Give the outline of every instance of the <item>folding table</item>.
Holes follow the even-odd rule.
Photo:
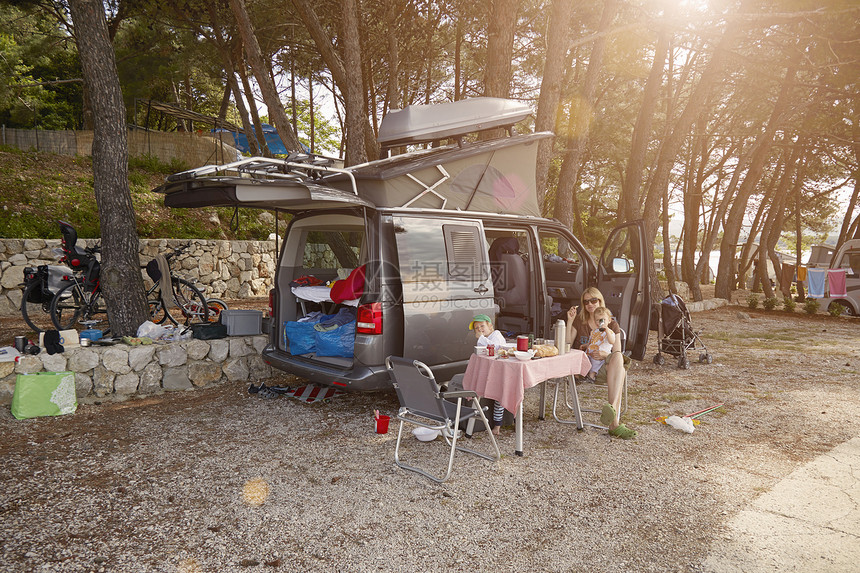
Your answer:
[[[498,401],[505,409],[515,414],[515,454],[523,456],[523,436],[522,427],[524,390],[551,379],[577,375],[586,375],[591,367],[585,352],[573,349],[563,355],[521,361],[511,357],[505,358],[474,354],[470,357],[463,381],[463,389],[475,391],[479,396]],[[545,406],[545,387],[541,387],[540,418],[543,418]]]

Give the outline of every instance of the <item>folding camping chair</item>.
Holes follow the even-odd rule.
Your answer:
[[[441,392],[430,368],[420,361],[390,356],[386,360],[386,366],[401,405],[397,417],[400,422],[395,450],[395,464],[404,469],[416,472],[438,483],[446,481],[451,475],[456,451],[468,452],[485,459],[499,461],[501,454],[492,432],[488,431],[488,435],[496,454],[488,454],[456,445],[464,424],[477,416],[489,430],[489,424],[482,409],[463,405],[464,398],[478,398],[474,391],[463,391]],[[400,451],[404,426],[408,424],[440,431],[450,449],[447,472],[440,478],[422,469],[400,462]]]
[[[582,418],[582,412],[600,414],[601,410],[580,407],[580,394],[577,389],[575,380],[567,379],[556,384],[553,403],[553,417],[557,422],[570,424],[576,423],[579,430],[585,425],[601,429],[607,429],[606,426],[589,422],[585,422]],[[569,411],[573,412],[575,416],[573,420],[562,418],[558,415],[559,395],[563,390],[563,404]],[[625,369],[622,396],[622,408],[620,414],[626,412],[628,405],[628,374]],[[626,332],[620,328],[622,354],[626,351]],[[590,385],[603,388],[603,402],[605,403],[606,384],[586,381]],[[573,403],[570,399],[571,393],[573,397]]]

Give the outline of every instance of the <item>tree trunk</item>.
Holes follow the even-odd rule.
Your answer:
[[[255,98],[246,73],[247,68],[242,53],[244,52],[240,49],[237,54],[238,58],[238,62],[237,71],[247,100],[249,104],[249,111],[253,126],[254,134],[259,145],[262,156],[267,157],[272,157],[272,154],[268,147],[263,130],[262,122],[260,118]]]
[[[461,90],[460,86],[461,82],[461,74],[462,66],[461,61],[463,38],[463,29],[462,16],[458,11],[456,14],[455,47],[454,54],[454,87],[453,100],[458,102],[461,98]]]
[[[684,211],[684,236],[681,269],[682,280],[686,282],[691,292],[692,301],[702,301],[702,296],[698,278],[695,273],[695,260],[698,244],[698,235],[701,199],[701,190],[702,182],[699,177],[693,175],[697,154],[697,149],[705,145],[704,137],[700,135],[694,138],[693,142],[690,146],[687,169],[686,186],[683,199]],[[707,160],[704,151],[698,159],[700,166]],[[700,117],[700,128],[703,128],[704,117]]]
[[[227,72],[227,79],[233,93],[237,108],[243,125],[243,129],[249,146],[249,151],[252,156],[259,156],[261,153],[254,131],[254,125],[250,118],[242,96],[242,92],[239,87],[233,67],[231,66]],[[266,154],[268,154],[268,149],[266,148]]]
[[[516,27],[519,0],[490,0],[487,15],[489,20],[487,48],[487,61],[483,74],[484,95],[490,97],[508,98],[512,76],[512,61],[514,34]]]
[[[638,113],[632,136],[631,148],[619,202],[618,223],[634,220],[641,216],[640,209],[641,201],[639,196],[642,176],[648,144],[651,139],[651,128],[654,114],[658,102],[664,67],[669,53],[670,33],[660,30],[651,69],[646,83],[641,106]]]
[[[734,278],[731,268],[735,253],[735,245],[738,239],[748,201],[758,182],[768,157],[779,122],[790,104],[790,90],[796,74],[795,60],[786,71],[779,95],[765,129],[758,138],[754,147],[749,167],[727,218],[720,247],[720,258],[714,296],[721,298],[729,299],[731,295],[731,288]]]
[[[853,192],[850,198],[843,220],[836,247],[837,249],[847,240],[852,237],[849,233],[852,226],[852,219],[854,210],[856,207],[860,198],[860,126],[858,126],[857,121],[860,116],[857,112],[856,104],[860,104],[860,98],[855,98],[855,116],[852,127],[853,141],[852,145],[855,158],[855,168],[852,174],[855,182]]]
[[[300,151],[302,148],[297,138],[293,127],[289,121],[275,85],[272,79],[270,66],[264,62],[262,53],[245,5],[245,0],[229,0],[230,5],[238,26],[249,62],[269,112],[269,116],[288,151]]]
[[[118,336],[136,335],[138,326],[148,319],[148,310],[143,281],[139,267],[139,243],[128,180],[128,151],[125,109],[116,68],[114,51],[109,39],[103,4],[96,0],[71,0],[69,6],[75,28],[75,36],[85,80],[89,87],[95,120],[92,151],[94,188],[102,234],[102,261],[100,282],[113,335]]]
[[[702,113],[704,105],[711,93],[714,86],[722,77],[732,49],[742,32],[741,26],[729,25],[723,34],[691,95],[683,111],[661,144],[656,165],[653,170],[653,176],[644,202],[643,215],[646,224],[648,244],[652,243],[656,232],[659,202],[664,190],[668,186],[669,176],[682,145],[689,134],[694,121]],[[744,2],[740,10],[743,11],[749,2]]]
[[[346,142],[345,165],[353,165],[365,163],[368,158],[364,144],[364,124],[367,120],[364,103],[363,75],[361,68],[361,52],[359,43],[358,16],[357,0],[342,0],[342,30],[344,63],[346,68],[353,71],[346,76],[346,90],[344,94],[346,113]]]
[[[606,41],[606,33],[617,11],[617,0],[606,0],[602,13],[597,35],[593,45],[582,87],[578,95],[573,100],[570,111],[570,121],[566,144],[566,149],[558,183],[554,213],[555,218],[571,229],[574,219],[574,196],[577,191],[575,174],[579,171],[588,140],[588,131],[593,109],[594,95],[601,67]]]
[[[254,126],[248,115],[236,77],[235,68],[231,55],[231,48],[221,34],[218,24],[217,10],[210,6],[209,13],[212,24],[212,33],[211,40],[220,55],[226,76],[227,85],[232,93],[241,119],[251,155],[256,156],[261,155],[254,133]],[[198,34],[203,32],[198,29]]]
[[[663,267],[667,282],[667,287],[670,293],[677,293],[677,289],[675,271],[675,265],[672,258],[669,227],[670,223],[668,208],[668,197],[664,197],[662,212],[663,234]],[[652,297],[652,302],[659,302],[662,297],[657,298],[655,290],[660,290],[660,294],[663,295],[658,282],[656,286],[652,283],[652,293],[650,293]],[[653,275],[656,276],[656,266]]]
[[[570,41],[570,29],[573,1],[569,0],[554,0],[550,20],[550,26],[547,37],[546,59],[543,72],[535,124],[535,132],[554,131],[559,111],[559,104],[564,73]],[[548,172],[551,161],[554,139],[543,139],[538,142],[536,165],[536,187],[539,204],[543,213],[545,199]]]
[[[344,64],[319,20],[309,0],[291,0],[293,5],[320,53],[326,66],[331,73],[334,84],[346,100],[348,76]],[[365,116],[362,129],[365,147],[365,156],[371,158],[378,158],[379,150],[369,118]]]
[[[788,285],[782,284],[782,264],[777,256],[776,249],[785,221],[787,199],[792,182],[801,175],[802,171],[799,169],[805,143],[803,137],[798,137],[792,148],[791,153],[784,170],[774,197],[774,204],[771,208],[772,217],[769,217],[768,224],[767,241],[762,241],[767,247],[767,255],[774,267],[779,291],[788,290]]]
[[[383,117],[387,114],[389,109],[399,109],[399,67],[400,63],[399,48],[399,43],[397,29],[397,17],[399,5],[399,0],[388,0],[386,12],[386,21],[388,29],[388,48],[389,72],[385,100],[383,108]]]

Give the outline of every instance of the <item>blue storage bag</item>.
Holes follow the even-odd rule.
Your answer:
[[[296,355],[312,353],[317,352],[316,334],[315,325],[324,320],[330,319],[333,315],[321,315],[315,319],[301,322],[291,321],[284,322],[284,346],[288,348],[291,354]]]
[[[354,354],[355,333],[356,321],[351,321],[336,328],[325,332],[314,331],[316,335],[317,356],[327,356],[351,358]]]

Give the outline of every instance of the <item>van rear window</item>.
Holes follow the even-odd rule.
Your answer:
[[[365,233],[358,231],[330,230],[314,230],[306,233],[304,243],[304,251],[302,261],[302,267],[308,269],[332,269],[343,268],[352,269],[358,267]]]

